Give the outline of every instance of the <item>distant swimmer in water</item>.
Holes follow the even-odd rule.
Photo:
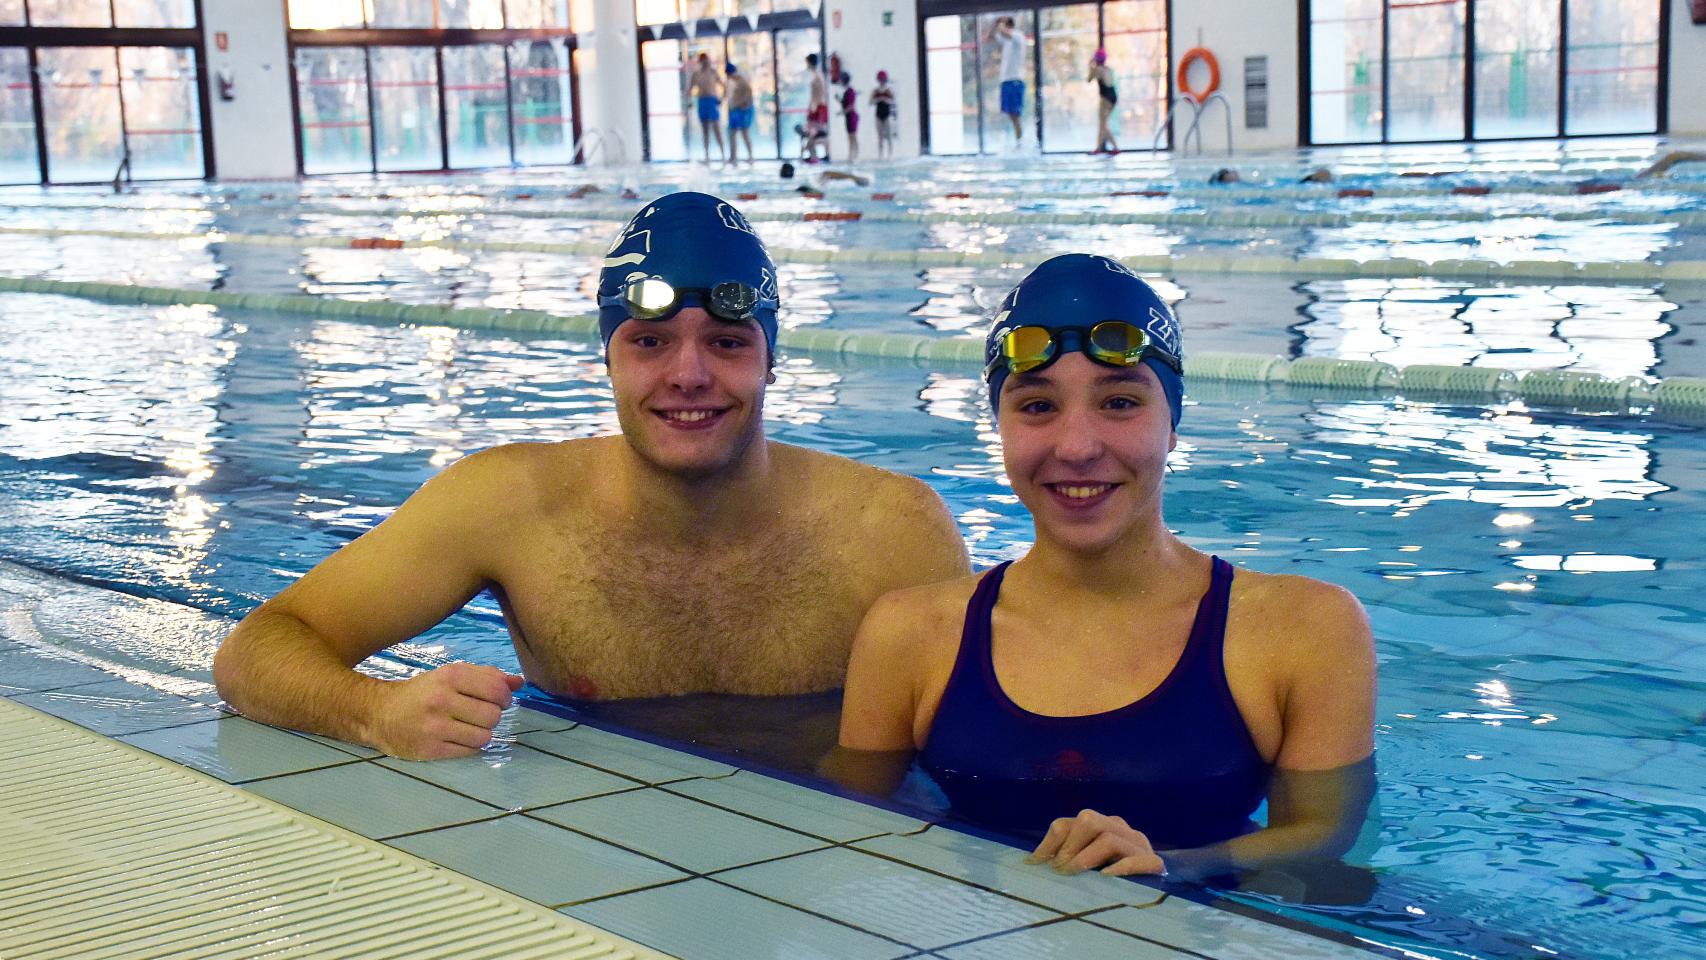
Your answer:
[[[1706,152],[1678,150],[1670,152],[1643,170],[1636,174],[1636,179],[1664,178],[1674,166],[1684,163],[1701,162],[1706,162]]]

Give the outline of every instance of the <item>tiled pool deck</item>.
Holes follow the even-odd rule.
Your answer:
[[[209,680],[212,645],[230,624],[218,618],[85,586],[0,562],[0,696],[56,716],[685,960],[944,957],[959,960],[1053,957],[1347,958],[1371,955],[1356,947],[1171,895],[1147,885],[1092,874],[1066,878],[1023,862],[1024,852],[890,811],[525,708],[507,711],[495,746],[476,758],[421,763],[395,760],[365,748],[257,724],[225,710]],[[77,656],[65,636],[67,609],[92,630],[165,617],[195,650],[198,666],[165,673]]]

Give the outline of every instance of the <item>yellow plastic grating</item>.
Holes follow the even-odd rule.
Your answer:
[[[407,960],[669,960],[664,955],[605,933],[545,908],[46,715],[0,698],[0,917],[0,957],[10,960],[65,958],[161,958],[350,957]]]

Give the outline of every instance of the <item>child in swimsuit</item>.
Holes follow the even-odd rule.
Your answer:
[[[894,124],[896,117],[896,99],[894,91],[889,85],[889,76],[886,70],[879,70],[876,76],[876,85],[869,97],[874,109],[878,142],[878,159],[887,159],[893,157]]]

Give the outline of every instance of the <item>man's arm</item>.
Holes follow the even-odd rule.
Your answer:
[[[490,731],[522,680],[493,667],[454,663],[398,683],[362,676],[352,668],[372,654],[426,630],[459,609],[489,581],[484,545],[505,539],[495,526],[510,515],[496,479],[517,469],[514,453],[499,450],[464,459],[427,483],[381,524],[334,554],[244,619],[221,646],[214,661],[214,676],[222,696],[242,713],[261,721],[369,744],[391,755],[417,759],[471,754],[490,741]]]

